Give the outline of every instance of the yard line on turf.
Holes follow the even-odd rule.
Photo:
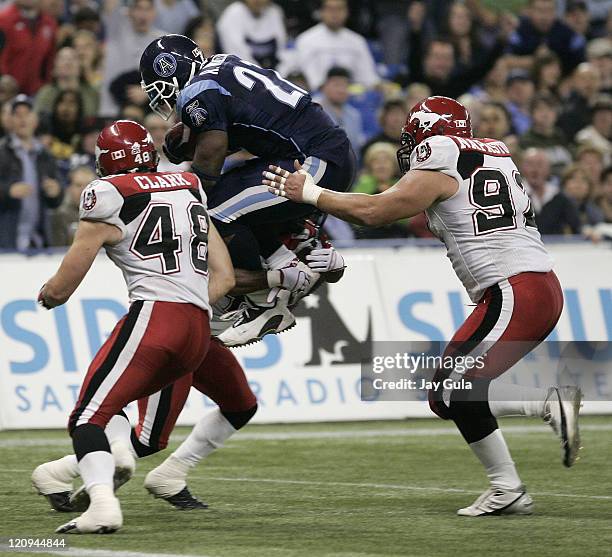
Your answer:
[[[327,488],[331,487],[364,488],[384,490],[390,490],[411,491],[427,493],[448,493],[481,494],[480,490],[469,490],[461,488],[430,486],[423,486],[361,482],[329,482],[305,480],[262,478],[233,477],[199,476],[198,481],[211,481],[278,484],[283,485],[302,485]],[[532,496],[595,500],[612,500],[612,496],[600,495],[571,494],[548,492],[530,492]],[[0,473],[30,473],[32,470],[20,469],[0,469]],[[133,477],[144,477],[145,473],[135,473]]]
[[[203,477],[202,480],[239,482],[308,485],[320,487],[368,488],[386,490],[402,490],[409,491],[451,493],[480,494],[480,490],[468,490],[460,488],[453,488],[396,484],[365,483],[359,482],[328,482],[304,480],[271,479],[267,478],[240,478],[218,477]],[[534,496],[570,498],[600,500],[612,500],[612,496],[600,495],[566,494],[547,492],[529,492]]]
[[[68,549],[28,551],[26,550],[17,550],[5,544],[0,544],[0,551],[10,551],[15,553],[45,555],[60,555],[70,557],[161,557],[211,557],[206,555],[169,554],[167,553],[153,553],[130,551],[115,550],[93,549],[78,548],[74,547]]]
[[[460,434],[455,427],[439,427],[435,428],[383,429],[370,429],[342,431],[303,431],[278,433],[274,432],[251,432],[237,433],[229,442],[246,441],[271,441],[331,439],[347,439],[371,437],[375,438],[380,437],[456,436]],[[71,446],[72,442],[69,438],[51,438],[39,437],[28,439],[0,439],[0,447]],[[519,434],[550,433],[551,429],[546,425],[532,425],[528,426],[507,426],[501,428],[505,434]],[[581,426],[581,431],[612,431],[612,423],[610,424],[588,424]],[[184,440],[187,435],[172,435],[170,440],[176,442]]]

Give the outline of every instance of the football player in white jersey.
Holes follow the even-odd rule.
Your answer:
[[[55,275],[48,280],[39,293],[39,302],[49,309],[65,303],[83,280],[101,247],[122,271],[129,291],[130,307],[127,315],[121,319],[90,365],[68,425],[80,473],[92,503],[85,513],[59,528],[58,532],[89,533],[109,533],[121,528],[123,519],[119,503],[113,492],[114,461],[104,429],[108,422],[129,403],[156,393],[166,386],[198,369],[206,357],[210,341],[209,306],[235,286],[233,268],[225,245],[209,220],[204,193],[198,176],[185,172],[156,172],[157,156],[150,134],[136,122],[118,121],[104,129],[98,138],[96,158],[100,179],[88,184],[81,197],[80,220],[74,241]]]
[[[580,443],[578,425],[581,391],[574,387],[529,388],[493,381],[547,337],[557,323],[563,307],[563,293],[552,268],[553,264],[540,238],[529,198],[522,185],[520,175],[505,144],[498,140],[473,138],[469,113],[459,102],[445,97],[431,97],[413,107],[402,132],[402,147],[397,154],[404,175],[394,186],[382,193],[373,195],[334,192],[318,186],[296,161],[296,173],[272,166],[264,175],[264,182],[272,192],[298,202],[309,203],[332,215],[364,226],[379,226],[426,212],[430,228],[446,244],[448,257],[476,307],[453,337],[444,354],[453,355],[484,355],[485,368],[468,374],[476,379],[473,392],[466,388],[442,389],[429,393],[430,408],[440,417],[453,420],[466,441],[484,466],[491,485],[473,504],[458,511],[460,515],[473,517],[495,514],[531,514],[533,504],[518,474],[496,420],[499,416],[514,415],[539,416],[550,424],[561,440],[563,463],[569,467],[575,462]],[[437,378],[462,377],[454,371],[442,373],[439,369]]]

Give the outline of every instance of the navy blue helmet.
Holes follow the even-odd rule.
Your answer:
[[[172,114],[178,94],[206,62],[200,49],[195,42],[185,36],[176,34],[169,34],[151,42],[144,51],[140,60],[141,85],[149,98],[149,105],[154,112],[167,120]]]

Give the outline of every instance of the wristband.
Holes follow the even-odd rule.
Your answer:
[[[212,175],[206,174],[203,170],[196,166],[192,164],[190,170],[193,173],[202,181],[211,182],[215,183],[220,177],[220,175]]]
[[[304,174],[306,177],[303,188],[302,194],[303,202],[316,206],[319,198],[324,189],[316,185],[311,175],[305,171],[301,170],[299,172]]]
[[[279,287],[282,283],[282,275],[280,270],[271,270],[267,272],[267,280],[269,288]]]

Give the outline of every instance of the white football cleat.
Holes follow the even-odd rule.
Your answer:
[[[95,485],[90,488],[92,499],[90,507],[80,516],[61,526],[56,529],[56,533],[87,534],[105,534],[112,533],[121,528],[123,521],[119,500],[115,496],[110,486],[102,485]]]
[[[576,462],[578,453],[581,447],[578,420],[582,397],[582,393],[579,388],[571,386],[551,387],[548,392],[544,408],[544,421],[550,425],[558,436],[561,442],[562,452],[562,462],[566,467],[570,467]]]
[[[257,342],[267,334],[277,334],[292,328],[296,323],[295,317],[287,307],[289,291],[281,291],[272,306],[261,306],[253,304],[244,307],[237,312],[237,316],[231,326],[216,337],[227,346],[232,347],[243,346]]]
[[[130,450],[124,443],[119,442],[111,443],[111,452],[114,458],[115,464],[115,470],[113,479],[115,492],[132,478],[136,466],[135,459]],[[72,493],[69,500],[71,508],[71,512],[83,512],[87,510],[90,504],[90,497],[84,485],[83,485]]]
[[[524,486],[522,485],[515,490],[507,490],[491,487],[481,494],[471,506],[457,510],[457,514],[461,516],[475,517],[503,515],[530,515],[533,511],[533,502],[531,498],[527,493]]]

